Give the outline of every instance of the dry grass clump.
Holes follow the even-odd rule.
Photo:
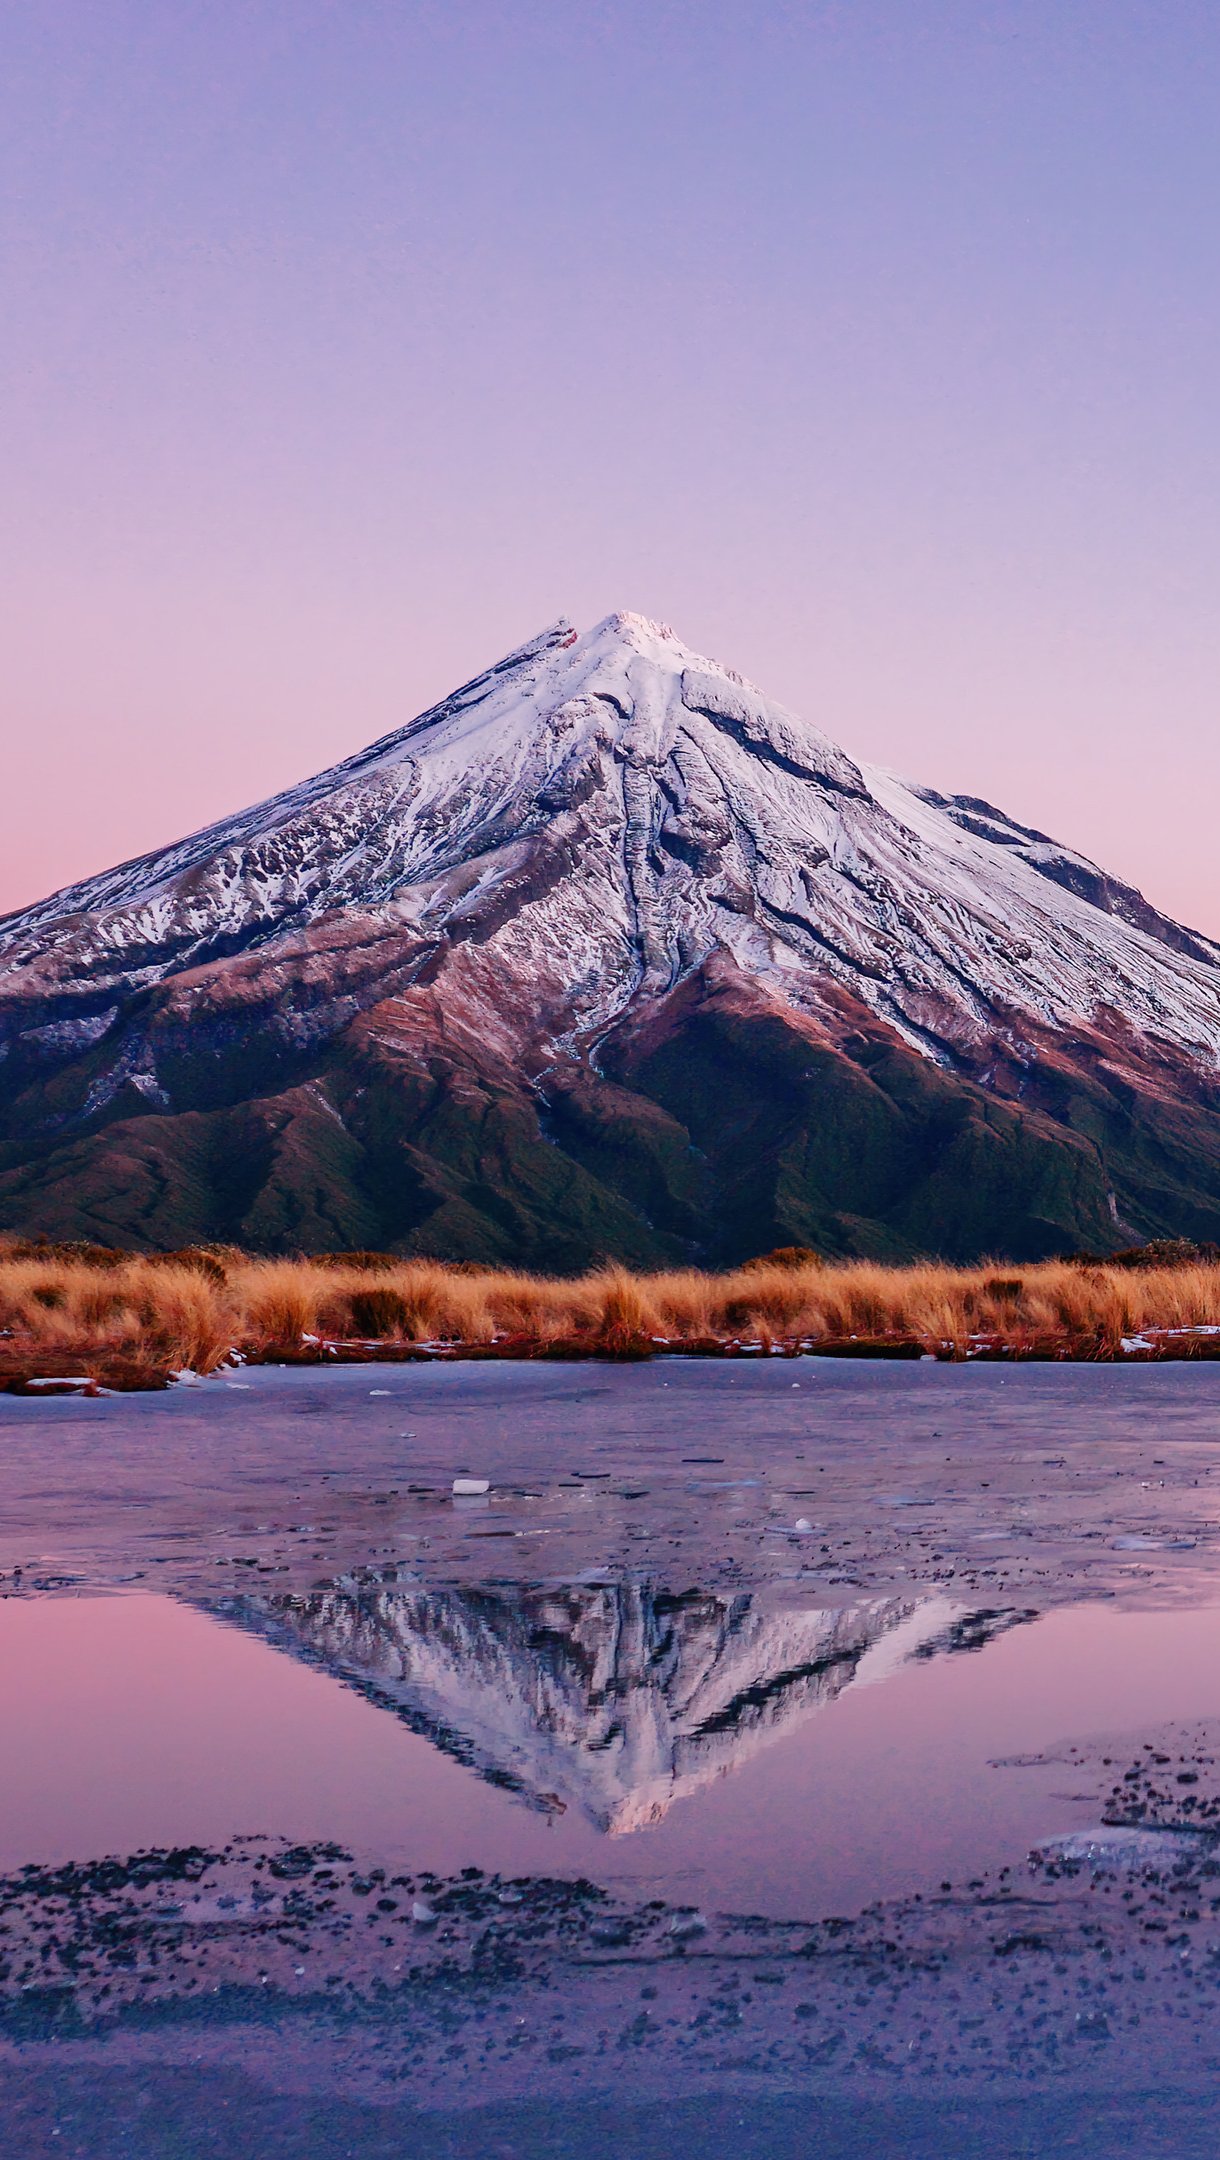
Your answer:
[[[231,1277],[231,1287],[240,1305],[243,1338],[261,1348],[271,1344],[299,1343],[304,1335],[320,1333],[319,1314],[336,1287],[331,1273],[308,1260],[251,1260]]]
[[[88,1371],[101,1359],[121,1357],[160,1367],[212,1371],[233,1348],[253,1357],[319,1355],[327,1342],[359,1355],[360,1345],[447,1345],[529,1355],[555,1350],[635,1356],[661,1342],[698,1347],[907,1342],[953,1355],[996,1342],[1014,1349],[1103,1358],[1148,1331],[1220,1326],[1220,1262],[1209,1257],[1169,1264],[1049,1262],[1020,1268],[999,1261],[964,1269],[930,1262],[895,1268],[864,1260],[830,1265],[790,1249],[717,1275],[690,1268],[639,1274],[612,1263],[575,1278],[532,1277],[514,1271],[368,1253],[295,1260],[264,1260],[219,1247],[142,1257],[24,1245],[0,1249],[0,1336],[6,1365],[25,1351]]]
[[[15,1348],[24,1343],[41,1350],[61,1349],[79,1363],[119,1354],[156,1366],[212,1370],[234,1342],[239,1310],[226,1287],[188,1265],[134,1258],[102,1269],[86,1260],[7,1259],[0,1255],[0,1329]]]

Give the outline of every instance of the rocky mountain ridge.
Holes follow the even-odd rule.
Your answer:
[[[159,1245],[218,1235],[275,1249],[376,1245],[565,1267],[611,1253],[639,1263],[730,1259],[784,1241],[880,1255],[1038,1253],[1163,1233],[1214,1237],[1220,1228],[1220,950],[1072,851],[968,794],[947,797],[855,763],[825,734],[642,617],[617,615],[582,636],[562,621],[402,729],[271,801],[0,921],[0,1227]]]

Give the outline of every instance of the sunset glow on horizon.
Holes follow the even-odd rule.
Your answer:
[[[821,5],[614,1],[578,12],[551,5],[221,0],[206,11],[62,0],[12,9],[0,37],[6,613],[0,911],[198,828],[364,746],[566,613],[583,629],[620,607],[662,619],[865,759],[992,802],[1095,859],[1179,919],[1220,936],[1212,825],[1220,771],[1220,424],[1217,420],[1220,17],[1200,4]]]

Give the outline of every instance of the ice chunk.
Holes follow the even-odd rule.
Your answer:
[[[1194,1861],[1213,1840],[1206,1831],[1183,1827],[1144,1827],[1109,1825],[1048,1839],[1031,1850],[1030,1859],[1036,1863],[1086,1867],[1103,1872],[1170,1872]]]
[[[669,1923],[666,1932],[673,1939],[680,1941],[692,1939],[705,1932],[707,1928],[707,1921],[701,1913],[694,1911],[674,1914]]]
[[[1119,1551],[1186,1550],[1194,1549],[1196,1541],[1193,1537],[1174,1538],[1149,1534],[1127,1533],[1112,1540],[1112,1549]]]

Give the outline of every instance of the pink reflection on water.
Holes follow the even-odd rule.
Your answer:
[[[0,1866],[90,1856],[176,1842],[220,1843],[237,1832],[338,1840],[385,1863],[450,1872],[470,1863],[508,1874],[579,1873],[728,1909],[811,1916],[1019,1860],[1036,1838],[1097,1820],[1095,1775],[1061,1761],[1023,1769],[991,1767],[990,1757],[1043,1751],[1089,1735],[1114,1734],[1115,1775],[1165,1722],[1220,1717],[1220,1614],[1210,1608],[1143,1613],[1090,1604],[1054,1612],[972,1653],[909,1661],[870,1685],[853,1685],[641,1830],[608,1839],[575,1808],[549,1818],[481,1778],[331,1677],[168,1597],[137,1595],[0,1602]]]

